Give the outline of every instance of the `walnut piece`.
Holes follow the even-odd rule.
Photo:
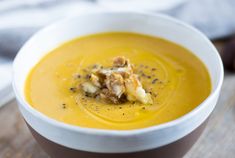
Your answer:
[[[101,99],[107,102],[110,102],[116,104],[120,103],[118,97],[113,94],[106,88],[105,88],[101,90],[100,97]]]
[[[97,87],[90,82],[83,82],[85,83],[81,84],[82,90],[87,93],[93,94],[97,92],[98,91],[98,87]]]
[[[91,74],[90,77],[91,82],[96,86],[100,88],[101,86],[100,82],[99,81],[99,77],[93,74]]]
[[[123,75],[121,75],[117,73],[112,73],[111,75],[107,76],[106,81],[105,79],[105,84],[109,91],[113,94],[119,98],[121,98],[122,95],[125,91],[124,80],[122,76]]]
[[[107,68],[97,67],[91,70],[89,81],[82,83],[82,87],[81,85],[83,91],[90,94],[89,96],[95,96],[94,94],[98,95],[100,99],[109,102],[116,104],[122,103],[124,100],[129,101],[138,101],[144,104],[152,104],[153,102],[150,93],[146,93],[146,92],[142,86],[141,82],[139,81],[138,77],[133,71],[133,67],[130,63],[129,60],[124,57],[116,57],[113,61],[113,67]]]
[[[130,101],[135,101],[137,100],[143,103],[144,104],[152,104],[153,102],[151,98],[151,95],[148,93],[146,93],[141,84],[139,80],[138,81],[138,76],[134,74],[132,74],[129,78],[125,80],[125,84],[126,90],[127,99]]]
[[[123,57],[118,57],[114,58],[113,62],[113,66],[116,67],[123,67],[128,65],[129,64],[129,60],[122,56]]]

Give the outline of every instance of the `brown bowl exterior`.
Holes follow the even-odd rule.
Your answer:
[[[189,150],[194,144],[200,136],[202,133],[207,123],[208,119],[192,132],[179,140],[167,145],[155,149],[137,152],[129,153],[96,153],[77,150],[71,149],[53,142],[49,140],[42,136],[38,133],[28,124],[27,125],[30,130],[32,134],[36,140],[44,150],[45,152],[49,154],[51,158],[182,158]]]

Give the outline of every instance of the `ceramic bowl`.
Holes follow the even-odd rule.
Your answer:
[[[13,68],[13,86],[20,110],[30,130],[38,142],[52,158],[63,158],[67,157],[72,158],[145,158],[171,158],[182,157],[196,141],[201,133],[211,113],[215,107],[220,91],[223,79],[223,66],[219,54],[213,45],[207,37],[194,28],[177,20],[164,15],[144,13],[122,12],[105,12],[82,15],[61,21],[44,28],[29,39],[19,52],[14,61]],[[203,102],[190,112],[183,116],[175,120],[163,124],[141,129],[120,131],[116,130],[105,130],[79,127],[59,122],[50,118],[31,107],[25,98],[24,91],[25,81],[30,71],[35,65],[46,53],[67,41],[81,36],[103,32],[118,32],[116,31],[127,32],[134,32],[163,38],[176,43],[192,51],[206,66],[209,72],[212,82],[212,92]]]

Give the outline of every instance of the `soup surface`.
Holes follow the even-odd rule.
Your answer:
[[[97,34],[75,39],[64,44],[53,50],[40,60],[30,72],[26,81],[25,92],[26,99],[32,107],[51,118],[65,123],[83,127],[122,130],[142,128],[164,123],[179,118],[192,110],[208,97],[211,90],[210,78],[207,69],[201,61],[188,50],[176,44],[161,38],[152,37],[140,34],[116,32],[118,33],[107,33]],[[119,56],[123,56],[129,59],[132,64],[134,64],[134,68],[139,76],[144,89],[151,92],[153,104],[143,104],[139,102],[126,102],[119,105],[100,101],[95,98],[91,98],[84,95],[79,89],[74,91],[71,87],[75,87],[85,81],[87,68],[95,64],[99,64],[105,66],[111,66],[113,58]]]

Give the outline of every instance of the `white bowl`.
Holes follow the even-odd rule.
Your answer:
[[[215,106],[219,95],[223,79],[223,66],[219,54],[211,42],[200,32],[192,27],[172,18],[164,15],[143,13],[119,12],[102,13],[82,15],[53,24],[40,31],[30,38],[18,53],[14,61],[13,68],[14,74],[13,85],[20,110],[25,120],[30,127],[40,135],[46,139],[62,146],[72,149],[82,151],[100,153],[127,153],[155,149],[174,142],[188,135],[198,127],[208,118]],[[141,129],[120,131],[116,130],[106,130],[85,128],[66,124],[50,118],[31,107],[27,102],[25,98],[24,91],[25,81],[29,72],[40,59],[51,50],[65,42],[80,36],[102,32],[111,32],[117,31],[134,32],[154,36],[161,37],[178,44],[190,50],[199,58],[202,60],[208,69],[212,82],[212,92],[204,101],[193,110],[187,114],[173,121],[151,127]]]

